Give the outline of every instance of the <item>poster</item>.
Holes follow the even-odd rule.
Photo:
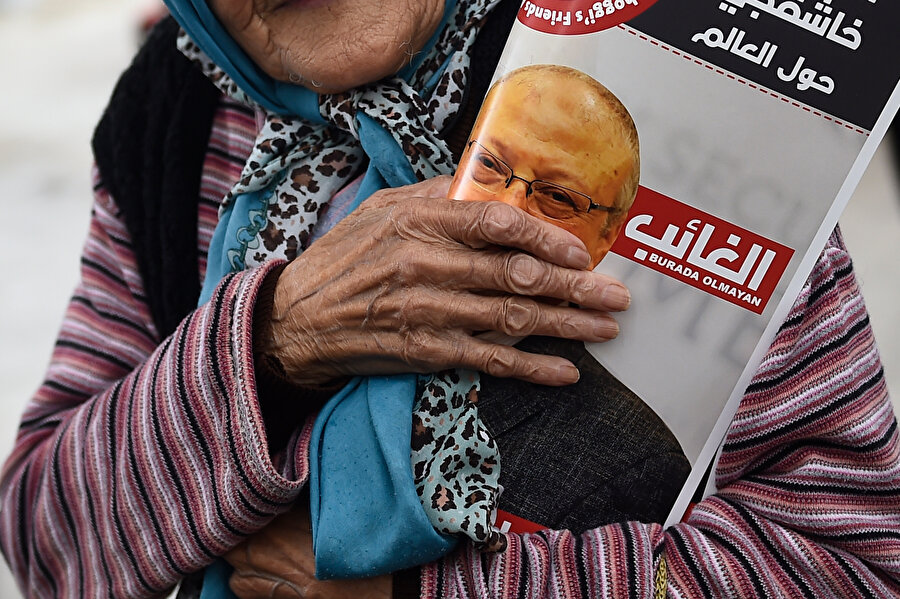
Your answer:
[[[632,308],[617,317],[622,333],[611,343],[587,345],[587,351],[658,414],[674,434],[693,468],[666,524],[680,520],[715,455],[743,393],[813,266],[900,103],[900,35],[900,5],[883,0],[526,0],[522,5],[494,77],[495,82],[552,64],[600,82],[628,111],[639,138],[639,185],[612,243],[595,268],[626,283],[632,294]],[[613,220],[617,200],[600,201],[601,187],[582,188],[564,172],[548,172],[549,153],[537,168],[488,139],[477,123],[458,172],[491,187],[490,177],[465,165],[473,160],[497,170],[505,186],[526,186],[532,207],[562,222],[575,217],[536,206],[541,197],[562,199],[580,216],[602,214]],[[529,119],[531,103],[518,99],[520,119]]]

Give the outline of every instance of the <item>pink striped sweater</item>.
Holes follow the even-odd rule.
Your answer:
[[[160,339],[150,316],[129,236],[116,205],[98,179],[89,236],[82,252],[81,281],[70,302],[45,380],[27,406],[16,444],[2,471],[0,530],[3,551],[25,594],[34,597],[149,597],[161,594],[290,507],[306,482],[309,421],[292,439],[286,456],[272,462],[257,401],[251,351],[253,303],[268,267],[227,277],[208,304],[191,313],[171,337]],[[730,431],[716,475],[720,493],[699,503],[688,521],[664,531],[659,525],[631,522],[607,526],[576,536],[562,530],[512,537],[508,551],[499,555],[480,555],[469,546],[421,570],[422,597],[654,597],[664,556],[669,597],[900,597],[900,443],[868,317],[839,234],[834,233],[743,400]],[[201,275],[219,201],[237,178],[255,137],[257,122],[246,109],[224,100],[215,119],[203,173],[199,217],[199,255]]]

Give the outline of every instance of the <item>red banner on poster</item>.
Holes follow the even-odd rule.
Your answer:
[[[640,187],[625,226],[611,249],[615,253],[750,311],[761,314],[793,255],[792,249],[645,187]]]

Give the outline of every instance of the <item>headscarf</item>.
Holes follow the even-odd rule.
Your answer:
[[[306,247],[319,215],[333,195],[359,174],[362,163],[370,161],[356,199],[356,205],[380,188],[405,185],[454,171],[450,150],[438,134],[455,113],[462,95],[468,64],[468,51],[483,20],[497,0],[447,0],[443,20],[421,53],[396,76],[339,94],[319,95],[306,88],[272,79],[253,63],[218,22],[203,0],[166,0],[187,35],[180,39],[181,50],[200,65],[206,74],[221,90],[242,102],[264,108],[268,114],[239,181],[224,199],[219,219],[230,224],[218,227],[210,248],[208,272],[200,299],[205,302],[222,276],[274,257],[292,258]],[[267,239],[259,234],[266,226],[267,205],[278,203],[295,208],[283,223],[292,238],[273,254],[258,254]],[[241,239],[236,244],[223,238],[231,231]]]
[[[239,180],[223,201],[212,244],[200,303],[205,302],[222,276],[277,257],[292,259],[306,248],[326,204],[367,166],[352,207],[380,188],[404,185],[454,170],[451,152],[438,134],[454,115],[463,96],[470,47],[483,20],[498,0],[447,0],[442,21],[416,60],[393,77],[340,94],[324,95],[268,77],[227,34],[203,0],[165,0],[184,32],[178,44],[221,90],[240,101],[265,109],[266,118]],[[478,389],[477,373],[449,371],[427,376],[356,377],[330,401],[317,418],[310,450],[310,490],[317,577],[369,576],[399,569],[439,557],[454,546],[457,532],[466,534],[484,548],[501,549],[506,543],[492,523],[498,489],[499,459],[495,443],[481,424],[469,395]],[[412,421],[417,432],[411,454]]]

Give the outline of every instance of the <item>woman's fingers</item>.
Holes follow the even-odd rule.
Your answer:
[[[425,197],[436,199],[438,198],[443,199],[447,198],[452,181],[452,177],[448,175],[441,175],[416,184],[410,187],[410,189],[415,189],[417,193]]]
[[[554,264],[575,269],[585,269],[590,263],[590,256],[582,241],[568,231],[532,216],[520,209],[500,202],[450,202],[450,210],[441,210],[437,215],[449,238],[476,249],[491,245],[518,249]]]
[[[465,202],[434,199],[412,212],[399,209],[383,217],[382,222],[389,219],[402,243],[392,243],[389,238],[380,243],[378,251],[390,256],[381,263],[398,276],[397,284],[412,287],[424,283],[446,288],[482,290],[538,297],[549,297],[597,310],[618,311],[626,309],[631,301],[626,287],[608,276],[584,270],[590,259],[581,241],[563,229],[530,216],[520,209],[496,202]],[[507,224],[502,227],[485,223],[501,221]],[[374,274],[379,265],[373,264],[369,271]]]
[[[580,374],[576,367],[569,361],[558,356],[526,353],[509,346],[489,342],[465,335],[453,335],[448,341],[447,351],[453,354],[455,366],[483,372],[501,378],[515,378],[538,384],[557,386],[572,384],[578,381]]]
[[[392,257],[397,275],[396,285],[411,287],[424,286],[454,290],[468,290],[547,298],[571,302],[590,309],[608,311],[623,311],[630,305],[630,294],[622,284],[608,276],[590,271],[561,267],[526,253],[492,248],[476,250],[460,246],[453,248],[433,248],[410,246],[398,250]]]
[[[602,342],[615,338],[619,332],[619,327],[616,321],[606,313],[558,305],[551,305],[528,298],[517,296],[483,297],[468,295],[464,301],[466,309],[457,315],[458,326],[474,331],[493,330],[515,337],[523,337],[531,335],[551,336],[590,342]]]
[[[279,516],[267,526],[224,555],[234,570],[229,582],[232,591],[241,599],[252,599],[260,597],[279,599],[309,598],[318,599],[388,599],[392,593],[392,577],[386,576],[364,579],[340,581],[320,581],[315,578],[315,563],[308,506],[298,503],[288,512]]]
[[[571,362],[559,356],[527,353],[510,346],[499,344],[473,337],[461,331],[438,331],[425,327],[382,338],[382,345],[397,356],[397,364],[408,365],[397,372],[410,372],[428,373],[450,368],[462,368],[484,372],[500,378],[516,378],[535,383],[555,386],[571,384],[579,379],[579,372]]]
[[[551,336],[593,342],[607,341],[617,336],[619,329],[617,322],[605,312],[549,303],[517,295],[478,295],[466,292],[447,292],[440,290],[423,288],[404,298],[386,296],[373,300],[368,311],[368,323],[380,330],[426,328],[430,330],[497,331],[516,338],[534,335]]]
[[[626,288],[610,277],[585,270],[590,262],[590,257],[582,242],[574,235],[556,226],[531,216],[518,208],[498,202],[463,202],[433,198],[426,204],[418,207],[396,223],[402,235],[420,235],[424,231],[430,231],[461,246],[434,246],[435,252],[426,252],[413,245],[397,258],[411,280],[417,277],[428,278],[432,283],[458,284],[475,289],[491,290],[514,294],[555,298],[598,310],[618,311],[626,309],[631,301]],[[436,181],[422,191],[439,193],[443,188],[443,181]],[[513,248],[521,251],[502,251],[497,248]]]
[[[288,580],[263,573],[252,573],[236,572],[230,578],[229,585],[232,592],[240,599],[256,599],[260,598],[273,599],[303,599],[305,595],[302,589]]]
[[[608,276],[590,271],[561,267],[525,253],[514,251],[492,251],[480,250],[458,255],[456,269],[465,274],[467,287],[473,289],[491,290],[516,295],[553,298],[574,303],[586,308],[605,311],[621,311],[627,309],[630,303],[630,294],[622,284]]]
[[[583,242],[570,232],[530,215],[519,208],[499,202],[471,202],[446,199],[445,195],[449,186],[449,177],[439,177],[406,187],[383,190],[363,204],[367,210],[376,210],[388,207],[395,208],[390,214],[392,223],[401,237],[406,236],[422,239],[430,236],[435,241],[442,239],[479,249],[489,246],[497,246],[520,249],[557,265],[584,270],[592,260]]]

